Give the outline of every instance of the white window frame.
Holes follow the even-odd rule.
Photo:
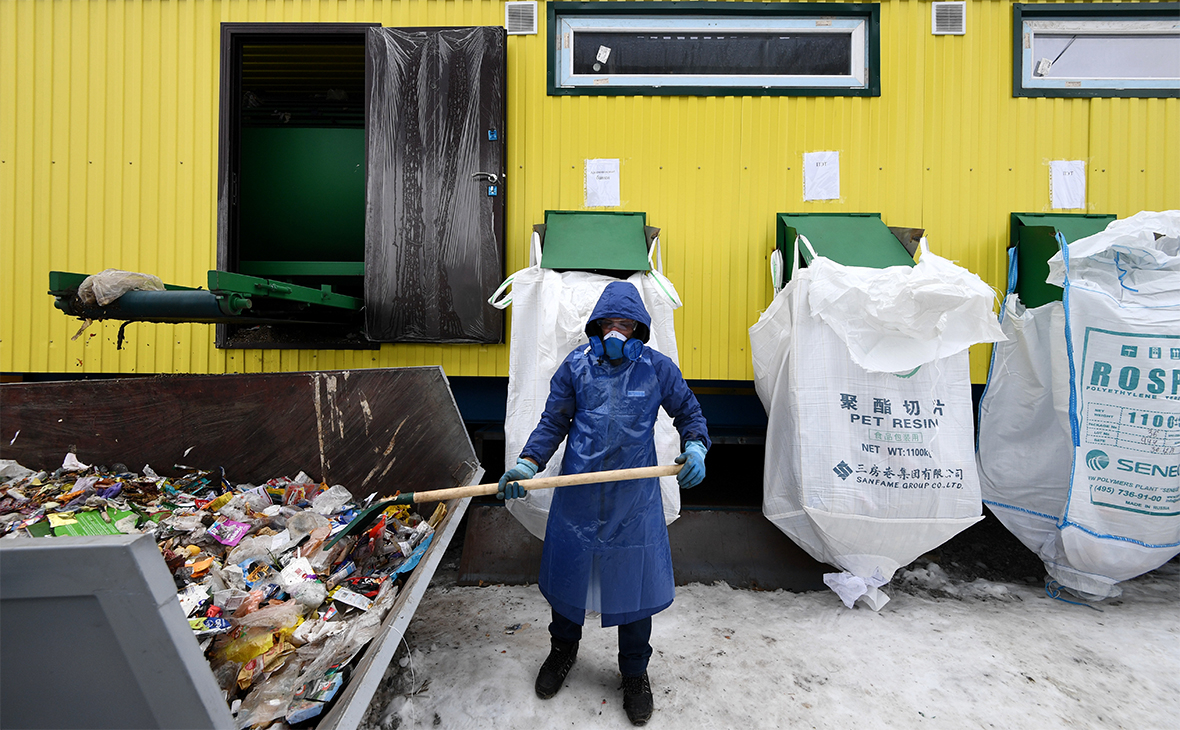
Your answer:
[[[1034,97],[1180,97],[1180,77],[1134,77],[1128,74],[1099,75],[1095,73],[1063,75],[1060,66],[1056,74],[1038,75],[1037,68],[1044,61],[1054,62],[1059,59],[1038,51],[1038,36],[1117,36],[1132,38],[1147,36],[1180,36],[1180,2],[1146,2],[1109,4],[1087,3],[1066,4],[1052,3],[1013,3],[1013,96]],[[1076,48],[1092,57],[1095,52],[1092,48]],[[1111,49],[1111,57],[1117,58],[1119,52]],[[1055,49],[1053,53],[1059,56],[1062,51]]]
[[[810,89],[865,90],[869,85],[867,17],[811,17],[751,16],[742,17],[676,16],[671,17],[643,16],[559,16],[555,82],[558,88],[569,89],[601,87],[605,86],[662,88],[667,87],[685,87],[771,89],[777,88]],[[573,74],[573,34],[579,32],[674,32],[678,34],[695,34],[753,32],[780,32],[848,35],[852,49],[852,74],[835,76],[786,75],[671,74],[649,75],[625,74]]]

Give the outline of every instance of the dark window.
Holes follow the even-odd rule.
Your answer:
[[[574,73],[638,74],[649,75],[697,74],[720,75],[851,75],[852,49],[846,37],[812,34],[784,35],[777,33],[737,33],[710,35],[699,34],[629,33],[584,32],[575,34],[573,51]],[[605,63],[600,63],[596,57],[602,47],[612,49]]]

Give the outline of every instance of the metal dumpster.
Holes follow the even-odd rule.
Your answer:
[[[181,465],[205,469],[223,467],[238,481],[254,481],[300,470],[331,484],[342,484],[360,498],[475,484],[483,475],[441,367],[244,375],[156,377],[2,385],[0,458],[15,460],[30,468],[54,471],[68,451],[93,461],[114,459],[166,475]],[[154,543],[138,535],[0,541],[0,650],[3,726],[142,727],[233,726],[219,690],[179,607],[174,584]],[[404,584],[378,634],[356,658],[351,678],[317,728],[354,728],[360,723],[386,668],[470,501],[452,500],[430,546]],[[118,677],[118,683],[104,682],[105,692],[56,691],[48,709],[42,692],[18,692],[18,688],[60,688],[63,677]],[[73,619],[48,625],[28,625],[39,616]],[[158,639],[149,653],[144,636]],[[110,581],[96,578],[112,570]]]

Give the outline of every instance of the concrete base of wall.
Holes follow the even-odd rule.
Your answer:
[[[725,582],[734,587],[767,590],[784,589],[794,591],[823,590],[822,574],[833,569],[812,559],[756,510],[708,510],[683,510],[681,516],[668,528],[676,584]],[[467,528],[459,569],[458,585],[501,584],[519,585],[536,582],[541,559],[542,541],[534,537],[501,505],[473,505],[468,514]]]

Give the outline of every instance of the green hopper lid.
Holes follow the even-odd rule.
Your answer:
[[[785,266],[784,282],[791,278],[795,263],[792,259],[796,235],[804,235],[818,254],[844,265],[883,268],[894,266],[914,266],[915,262],[898,239],[882,221],[878,213],[813,213],[809,214],[781,213],[777,216],[776,245],[782,253]],[[801,243],[800,252],[804,265],[813,260],[811,254]]]
[[[567,270],[649,271],[647,239],[645,231],[646,214],[642,212],[588,211],[546,211],[542,263],[542,268]]]
[[[1017,280],[1015,290],[1024,306],[1033,308],[1062,299],[1063,288],[1046,282],[1049,272],[1048,261],[1060,250],[1055,235],[1061,231],[1068,244],[1102,231],[1115,219],[1115,215],[1011,213],[1011,247],[1016,247]]]

